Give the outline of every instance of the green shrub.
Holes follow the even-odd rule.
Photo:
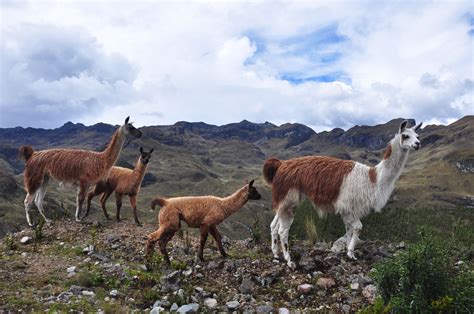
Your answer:
[[[43,237],[43,229],[45,222],[44,218],[40,216],[38,224],[35,227],[34,231],[35,237],[35,241],[38,241],[42,239]]]
[[[18,247],[17,246],[15,242],[12,234],[7,234],[4,238],[3,242],[5,246],[6,250],[14,250]]]
[[[470,303],[473,297],[473,285],[474,281],[472,271],[460,271],[455,269],[448,244],[430,232],[423,230],[420,234],[422,239],[416,244],[409,246],[408,250],[393,258],[376,265],[373,275],[384,304],[389,304],[395,312],[458,311],[464,311],[471,307]]]

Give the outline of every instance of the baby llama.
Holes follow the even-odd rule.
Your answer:
[[[153,149],[146,153],[141,146],[140,148],[140,156],[134,169],[129,169],[116,166],[113,167],[107,180],[101,181],[97,183],[92,191],[88,193],[87,200],[87,210],[85,216],[86,218],[89,213],[92,198],[97,195],[102,194],[100,198],[101,205],[104,214],[107,219],[110,219],[106,209],[106,202],[110,195],[115,191],[116,203],[116,217],[117,221],[120,221],[120,211],[122,204],[122,199],[123,195],[128,195],[133,212],[136,225],[141,225],[138,219],[137,212],[137,198],[140,191],[140,187],[145,174],[147,166],[150,160]]]
[[[162,207],[159,214],[159,229],[148,235],[148,240],[146,254],[148,257],[152,254],[155,243],[158,242],[160,250],[167,263],[170,264],[170,260],[166,249],[166,245],[180,228],[182,220],[190,227],[200,229],[200,245],[198,255],[201,261],[204,261],[203,251],[209,232],[216,241],[219,251],[225,258],[227,255],[223,248],[221,240],[221,236],[216,226],[236,212],[247,203],[248,200],[259,200],[261,196],[253,185],[253,180],[241,188],[231,195],[224,198],[213,196],[179,197],[166,199],[158,197],[153,200],[151,204],[152,210],[158,205]]]
[[[272,206],[276,213],[271,225],[272,250],[274,258],[278,259],[278,236],[279,236],[284,257],[289,267],[293,269],[295,265],[291,260],[288,244],[288,235],[296,209],[304,194],[310,199],[315,207],[322,212],[341,214],[346,230],[345,239],[348,257],[355,259],[354,249],[362,228],[361,218],[367,215],[372,209],[378,212],[384,207],[392,192],[396,181],[400,175],[407,159],[410,150],[419,150],[420,142],[417,132],[421,128],[421,123],[412,128],[407,128],[408,121],[404,120],[401,124],[398,132],[390,142],[380,163],[373,167],[349,160],[343,160],[329,157],[315,156],[302,157],[283,161],[273,158],[268,159],[264,164],[263,173],[265,180],[272,185]]]
[[[43,204],[47,184],[50,178],[52,178],[63,183],[70,183],[78,186],[75,220],[80,222],[80,213],[87,189],[91,185],[107,177],[111,169],[117,160],[127,136],[138,138],[143,134],[129,122],[129,117],[127,117],[124,124],[116,130],[104,151],[100,152],[72,149],[52,149],[40,151],[34,151],[31,146],[21,146],[19,149],[19,155],[26,161],[24,175],[24,183],[27,193],[24,203],[27,221],[30,226],[33,225],[30,218],[29,211],[34,201],[40,213],[48,224],[51,221],[44,215]]]

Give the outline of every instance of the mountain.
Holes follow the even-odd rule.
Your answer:
[[[318,133],[305,125],[294,123],[277,126],[271,123],[253,123],[245,120],[221,126],[210,125],[202,122],[180,122],[166,126],[150,126],[141,128],[144,136],[137,140],[126,142],[118,163],[122,166],[133,167],[139,157],[138,146],[154,150],[138,203],[141,216],[145,222],[156,222],[156,214],[148,210],[151,199],[156,195],[173,196],[212,194],[222,196],[229,194],[250,180],[256,178],[256,186],[263,195],[263,201],[250,202],[239,212],[223,223],[222,228],[229,236],[240,238],[248,235],[249,226],[256,220],[266,229],[273,215],[270,206],[271,192],[261,176],[263,161],[271,155],[283,159],[307,155],[327,155],[345,159],[351,159],[371,165],[379,161],[388,142],[397,131],[402,119],[395,119],[383,124],[372,126],[356,126],[346,131],[338,128]],[[447,126],[428,125],[420,133],[422,149],[411,154],[406,167],[398,182],[388,206],[417,208],[426,207],[439,209],[470,208],[474,207],[474,144],[474,116],[467,116]],[[94,150],[103,150],[117,126],[100,123],[90,126],[68,122],[58,129],[12,128],[0,130],[0,234],[20,228],[25,223],[23,200],[25,193],[22,186],[22,173],[25,164],[17,157],[19,145],[33,145],[36,150],[58,147],[79,148]],[[74,210],[75,190],[71,188],[58,188],[55,184],[51,184],[46,195],[46,211],[49,216],[71,216]],[[102,214],[95,198],[93,210],[101,220]],[[126,217],[132,217],[126,201],[122,213]],[[109,212],[114,212],[114,200],[108,202]]]

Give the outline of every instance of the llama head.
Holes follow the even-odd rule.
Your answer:
[[[139,138],[142,136],[142,132],[141,131],[137,129],[132,125],[134,123],[129,123],[129,117],[127,117],[124,124],[121,128],[125,135],[130,136],[135,138]]]
[[[151,155],[154,149],[152,149],[148,152],[144,151],[142,147],[140,147],[140,155],[141,153],[140,160],[142,164],[146,165],[148,164],[151,157]]]
[[[408,122],[409,121],[405,120],[401,123],[399,131],[400,139],[400,145],[402,149],[409,150],[409,149],[418,150],[421,146],[419,138],[418,131],[421,127],[423,123],[420,123],[417,125],[411,128],[407,128]]]
[[[258,200],[262,197],[261,196],[258,192],[256,188],[253,186],[254,180],[252,180],[248,185],[248,198],[252,200]]]

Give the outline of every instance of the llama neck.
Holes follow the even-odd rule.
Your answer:
[[[120,128],[116,130],[111,139],[107,147],[102,153],[104,159],[105,159],[107,169],[108,168],[110,168],[115,165],[116,162],[119,156],[125,141],[125,135],[122,130],[122,126]]]
[[[139,158],[134,169],[134,173],[138,175],[137,176],[140,182],[141,182],[144,176],[146,171],[147,165],[146,165],[141,162],[141,158]]]
[[[244,187],[240,189],[231,195],[223,199],[222,204],[222,208],[225,214],[226,218],[230,216],[239,210],[248,200],[248,188],[249,187],[245,186]]]
[[[380,178],[379,182],[385,186],[389,185],[393,185],[400,175],[402,170],[405,165],[408,155],[408,150],[402,149],[400,145],[400,135],[396,135],[391,141],[383,160],[377,165],[377,173],[380,173]]]

